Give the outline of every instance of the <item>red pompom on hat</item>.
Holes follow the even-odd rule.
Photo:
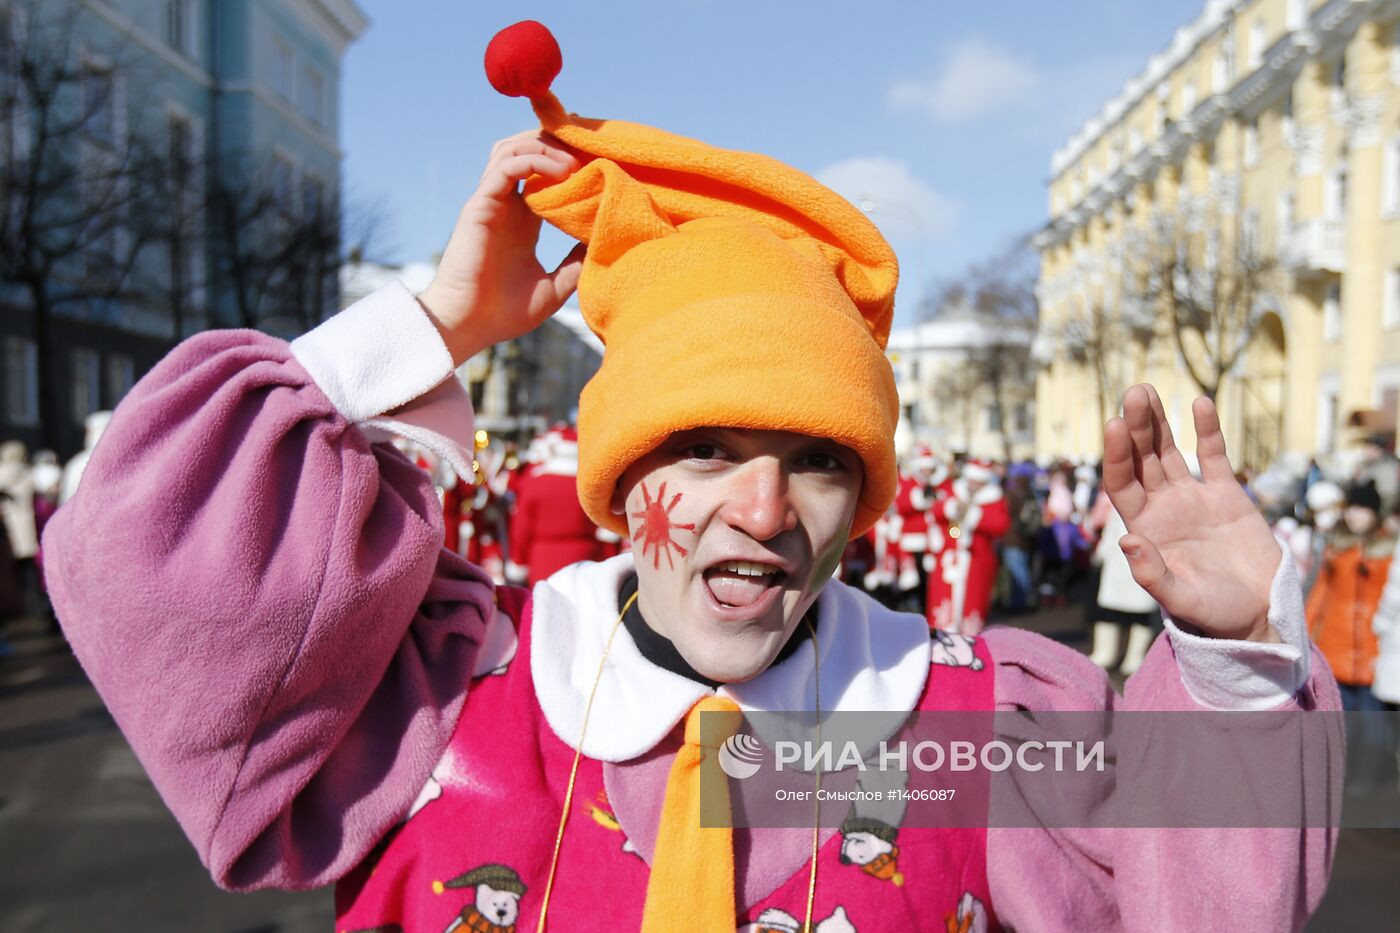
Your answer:
[[[559,45],[547,27],[536,21],[526,20],[499,31],[489,43],[485,53],[485,69],[489,82],[501,94],[514,97],[539,98],[548,93],[552,82],[562,69],[562,55]]]

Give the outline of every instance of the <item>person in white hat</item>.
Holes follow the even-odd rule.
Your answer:
[[[929,583],[926,616],[931,628],[967,635],[977,635],[985,627],[999,564],[995,544],[1010,528],[1011,517],[996,474],[990,464],[980,460],[969,460],[963,464],[958,480],[953,481],[950,495],[935,502],[931,511],[934,524],[941,533],[942,543]]]
[[[1341,521],[1345,500],[1345,493],[1339,485],[1328,480],[1320,480],[1310,485],[1305,496],[1309,521],[1301,525],[1288,537],[1288,550],[1297,565],[1304,595],[1310,593],[1316,581],[1322,558],[1329,540]]]

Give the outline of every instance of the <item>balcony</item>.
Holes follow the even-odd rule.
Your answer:
[[[1342,219],[1314,218],[1296,223],[1285,241],[1282,258],[1284,263],[1299,277],[1313,277],[1325,274],[1341,274],[1345,267],[1345,227]]]

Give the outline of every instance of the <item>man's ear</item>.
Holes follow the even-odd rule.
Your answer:
[[[626,493],[622,486],[621,478],[619,478],[614,487],[610,500],[610,513],[621,516],[626,514],[626,508],[625,503],[626,497]]]

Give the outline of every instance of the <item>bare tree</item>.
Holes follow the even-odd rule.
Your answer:
[[[139,74],[128,64],[125,45],[108,46],[97,52],[77,41],[77,8],[55,12],[36,3],[7,7],[8,29],[0,30],[0,251],[0,283],[17,295],[21,309],[30,316],[38,363],[38,412],[44,444],[58,446],[55,365],[52,337],[54,315],[72,307],[100,308],[130,298],[136,261],[148,241],[141,225],[133,222],[145,196],[142,180],[151,158],[140,134],[128,127],[123,88],[139,84]]]
[[[935,391],[943,401],[959,406],[970,437],[970,421],[982,402],[989,406],[999,427],[1004,459],[1013,459],[1014,411],[1034,398],[1034,378],[1030,360],[1030,347],[1037,324],[1039,311],[1035,288],[1039,265],[1029,237],[1019,237],[995,257],[970,267],[962,276],[944,283],[936,292],[933,307],[945,311],[962,308],[984,326],[978,329],[983,339],[967,349],[964,363],[944,376]],[[961,388],[950,383],[955,380],[962,383]]]
[[[1052,336],[1061,353],[1067,361],[1088,371],[1094,382],[1099,424],[1107,423],[1110,401],[1118,398],[1118,386],[1113,374],[1113,362],[1117,357],[1120,343],[1115,332],[1114,322],[1101,302],[1093,302],[1060,320],[1053,330]]]
[[[369,253],[382,229],[383,211],[376,202],[358,201],[343,209],[335,191],[303,179],[298,192],[286,165],[275,159],[246,161],[254,168],[236,174],[224,171],[212,184],[208,206],[216,229],[216,268],[219,281],[226,287],[238,326],[253,328],[276,325],[301,331],[318,324],[332,308],[339,265],[350,257],[362,257]]]
[[[1090,302],[1062,317],[1047,332],[1058,353],[1071,364],[1087,370],[1093,379],[1099,423],[1106,423],[1112,412],[1116,412],[1119,400],[1127,387],[1124,369],[1129,360],[1124,351],[1131,349],[1144,350],[1159,336],[1156,321],[1140,300],[1121,297],[1110,305],[1101,299]]]
[[[1280,290],[1278,260],[1260,251],[1254,233],[1241,225],[1224,229],[1206,224],[1202,212],[1189,208],[1156,218],[1140,248],[1130,252],[1126,265],[1134,299],[1146,313],[1158,317],[1172,338],[1185,369],[1203,394],[1215,401],[1223,382],[1246,354],[1257,333],[1267,298]]]
[[[971,444],[976,423],[976,416],[983,393],[982,388],[977,381],[974,368],[967,359],[941,370],[929,389],[932,399],[940,411],[954,413],[956,423],[962,435],[961,444],[965,448]]]

